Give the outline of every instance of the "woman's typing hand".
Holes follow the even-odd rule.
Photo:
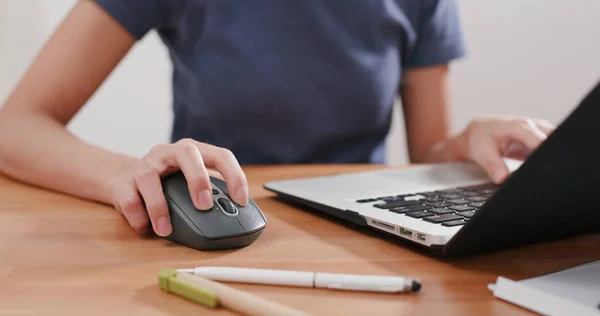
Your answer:
[[[479,164],[488,174],[494,183],[501,183],[509,175],[509,171],[502,157],[523,160],[544,141],[556,127],[546,120],[539,120],[523,117],[487,117],[474,120],[468,126],[456,139],[458,151],[462,159]]]

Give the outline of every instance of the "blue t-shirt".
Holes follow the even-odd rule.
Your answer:
[[[190,138],[230,149],[242,164],[317,163],[385,163],[385,140],[390,128],[394,99],[397,95],[403,69],[446,63],[465,54],[457,6],[455,0],[243,0],[95,0],[138,40],[155,29],[168,48],[173,65],[173,98],[174,120],[172,139]]]

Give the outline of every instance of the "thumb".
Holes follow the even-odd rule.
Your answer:
[[[472,159],[483,168],[494,183],[498,184],[504,181],[509,174],[509,170],[501,156],[499,149],[494,142],[491,140],[479,142],[474,149],[472,147]]]

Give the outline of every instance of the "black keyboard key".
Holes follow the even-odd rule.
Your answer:
[[[423,204],[423,202],[421,201],[409,201],[400,200],[396,201],[391,201],[384,203],[372,205],[375,207],[383,209],[390,209],[392,208],[406,206],[419,204]]]
[[[462,195],[454,193],[449,193],[451,194],[441,194],[439,195],[447,199],[458,199],[463,197]]]
[[[427,197],[419,194],[411,194],[409,195],[405,195],[402,197],[406,200],[422,200],[426,198]]]
[[[461,193],[463,197],[468,197],[477,196],[481,194],[480,192],[472,191],[466,191]]]
[[[451,203],[457,205],[463,204],[467,204],[471,202],[471,201],[464,199],[451,199],[453,200],[448,200],[445,202]]]
[[[478,208],[482,207],[485,203],[486,202],[474,202],[467,205],[472,206]]]
[[[429,212],[434,213],[438,215],[446,214],[450,213],[454,213],[455,211],[450,209],[444,208],[436,208],[428,210]]]
[[[441,223],[443,222],[456,220],[463,219],[463,217],[459,215],[451,214],[446,214],[442,215],[438,215],[424,218],[425,221],[433,223]]]
[[[495,189],[485,189],[483,190],[478,191],[485,194],[492,194],[497,190]]]
[[[446,198],[437,195],[435,196],[429,196],[424,199],[424,201],[433,202],[437,202],[446,200],[444,199]]]
[[[389,210],[396,213],[404,213],[414,211],[419,211],[428,210],[433,208],[432,206],[424,205],[413,205],[404,207],[393,208]]]
[[[469,211],[459,212],[456,214],[469,218],[473,216],[474,216],[475,212],[475,210],[473,210]]]
[[[370,198],[366,199],[362,199],[355,201],[358,203],[367,203],[376,201],[378,200],[373,198]]]
[[[404,201],[404,198],[397,196],[393,195],[395,196],[386,196],[379,198],[379,200],[387,202],[396,201]]]
[[[475,210],[475,208],[471,206],[465,205],[455,205],[448,208],[457,211],[463,212],[464,211],[468,211]]]
[[[452,188],[454,189],[449,189],[436,191],[436,192],[446,194],[458,193],[462,193],[464,190],[461,188]]]
[[[462,225],[466,224],[466,221],[462,220],[455,220],[451,221],[443,222],[442,225],[445,226],[450,227]]]
[[[467,197],[468,200],[475,202],[484,202],[488,200],[490,198],[487,196],[475,196],[471,197]]]
[[[396,213],[400,213],[400,214],[412,211],[413,210],[408,209],[405,207],[395,207],[397,208],[392,208],[387,211],[390,211]]]
[[[413,211],[415,212],[411,212],[405,213],[405,215],[410,217],[417,218],[423,218],[432,216],[436,216],[436,214],[428,212],[429,211]]]
[[[439,208],[448,207],[446,206],[450,206],[453,204],[441,201],[439,202],[426,202],[425,204]]]
[[[422,204],[420,205],[415,205],[407,206],[404,208],[410,209],[415,211],[420,210],[426,210],[431,209],[434,207],[427,205]]]

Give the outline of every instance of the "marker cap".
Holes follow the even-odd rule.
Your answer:
[[[168,293],[172,293],[186,298],[206,306],[213,308],[217,306],[218,302],[217,295],[213,291],[196,287],[176,278],[178,271],[173,269],[163,269],[159,271],[159,287]]]

